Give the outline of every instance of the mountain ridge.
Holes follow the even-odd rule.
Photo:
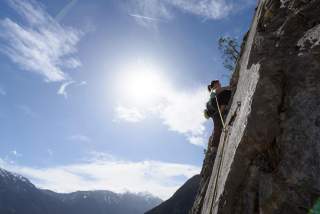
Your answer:
[[[191,208],[197,192],[200,182],[200,175],[195,175],[185,182],[172,196],[172,197],[145,213],[146,214],[187,214],[188,212]]]
[[[70,193],[59,193],[49,190],[43,189],[39,189],[26,178],[18,174],[0,168],[0,213],[3,214],[84,214],[90,213],[99,214],[105,213],[118,214],[132,213],[133,214],[141,214],[161,203],[161,199],[150,194],[140,193],[137,194],[128,192],[124,193],[116,193],[106,190],[84,191],[78,191]]]

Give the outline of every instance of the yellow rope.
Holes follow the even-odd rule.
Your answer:
[[[217,189],[218,181],[222,165],[224,156],[225,144],[227,137],[229,136],[227,132],[225,130],[224,142],[223,140],[222,149],[222,153],[220,157],[219,162],[217,174],[215,178],[215,183],[213,197],[213,201],[215,201],[215,205],[213,206],[211,206],[210,213],[212,209],[216,205],[218,201],[216,201],[217,193]]]
[[[223,132],[225,132],[224,138],[222,146],[222,153],[219,162],[217,174],[215,178],[215,183],[214,188],[213,199],[210,206],[210,214],[212,210],[218,203],[218,201],[216,201],[217,191],[218,178],[219,178],[221,168],[223,160],[224,152],[224,150],[226,139],[228,135],[226,131],[225,123],[224,122],[219,105],[218,100],[216,95],[215,97],[217,106],[220,117],[222,124],[223,128]]]
[[[219,105],[219,103],[216,95],[215,97],[217,106],[220,117],[223,127],[223,129],[225,129],[225,125],[221,112]]]
[[[218,104],[218,100],[216,100],[217,102],[218,108],[220,115],[221,120],[224,128],[223,131],[225,133],[223,142],[222,147],[222,153],[220,157],[217,174],[215,178],[215,184],[214,188],[213,199],[210,206],[210,213],[212,213],[213,208],[218,204],[219,200],[216,199],[217,195],[217,189],[218,181],[221,169],[221,168],[223,161],[225,149],[225,145],[228,139],[229,135],[229,130],[227,131],[223,120],[222,117],[220,109]],[[237,102],[237,107],[236,111],[240,108],[241,104],[241,102]]]

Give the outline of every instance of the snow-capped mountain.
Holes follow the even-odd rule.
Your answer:
[[[80,191],[66,194],[58,193],[48,190],[39,189],[23,176],[1,169],[0,170],[0,213],[3,214],[90,214],[128,214],[141,214],[150,209],[156,206],[162,202],[160,199],[149,194],[137,194],[129,193],[119,194],[108,191]]]

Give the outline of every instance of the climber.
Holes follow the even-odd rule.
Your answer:
[[[206,108],[204,111],[204,115],[207,119],[212,118],[214,123],[214,129],[212,134],[209,139],[207,148],[205,153],[205,157],[203,163],[203,167],[200,173],[201,179],[200,183],[201,189],[200,187],[197,194],[201,201],[206,193],[206,190],[210,180],[214,163],[217,153],[221,134],[224,127],[223,126],[223,121],[227,113],[227,109],[228,103],[231,97],[231,90],[227,87],[221,87],[219,80],[213,80],[209,86],[208,84],[208,90],[210,94],[210,99],[207,103]],[[196,214],[201,213],[197,206],[193,207],[191,212]],[[218,108],[218,104],[221,114],[221,118]]]
[[[227,87],[221,87],[220,81],[218,80],[213,80],[209,86],[208,84],[208,90],[210,94],[210,99],[207,103],[206,107],[204,114],[207,119],[212,118],[217,114],[219,114],[218,106],[219,106],[221,114],[222,114],[224,120],[227,112],[226,110],[228,103],[231,97],[231,90]]]
[[[226,118],[227,112],[227,108],[229,101],[231,97],[231,91],[228,86],[226,87],[221,87],[220,81],[218,80],[213,80],[209,86],[208,84],[208,90],[210,94],[210,98],[206,105],[206,109],[204,111],[204,115],[206,119],[212,118],[214,123],[214,130],[213,135],[211,141],[212,141],[210,144],[215,147],[217,147],[219,143],[221,132],[224,127],[224,119]],[[220,114],[219,112],[220,109]]]

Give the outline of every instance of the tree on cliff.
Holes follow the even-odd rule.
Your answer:
[[[240,53],[239,49],[240,49],[239,45],[236,39],[235,38],[227,37],[220,37],[218,41],[218,47],[221,52],[222,52],[222,56],[224,60],[223,64],[225,68],[231,71],[233,71],[235,67],[237,60],[239,57]]]

